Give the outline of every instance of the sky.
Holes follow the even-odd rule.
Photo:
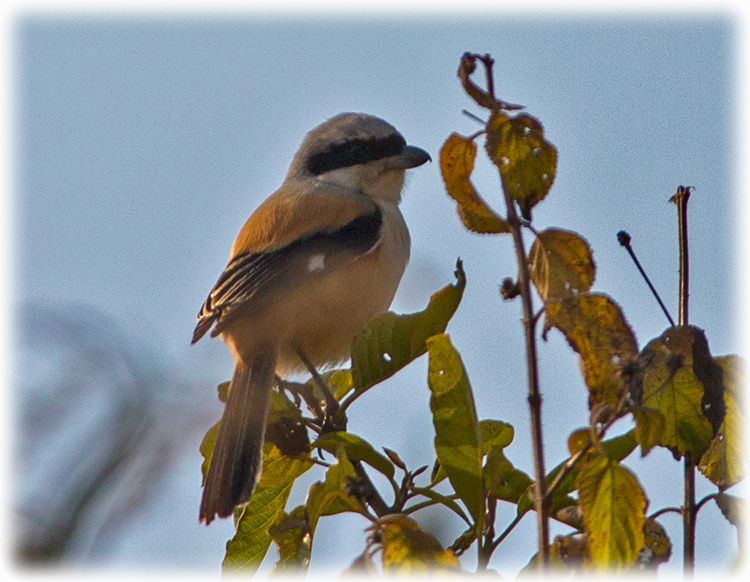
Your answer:
[[[691,322],[705,330],[714,356],[741,352],[739,243],[740,189],[740,18],[732,11],[689,13],[486,12],[429,16],[417,12],[367,15],[164,12],[93,13],[17,11],[11,21],[12,217],[12,293],[14,310],[51,310],[77,319],[89,317],[110,329],[137,355],[166,402],[177,401],[197,420],[173,455],[158,487],[106,543],[79,548],[73,563],[115,568],[203,568],[216,573],[233,526],[225,519],[206,528],[196,522],[200,491],[199,439],[221,412],[214,388],[231,374],[232,359],[218,339],[188,346],[197,311],[226,262],[234,236],[254,208],[280,185],[292,156],[307,130],[341,111],[367,112],[387,119],[413,144],[430,151],[435,162],[410,172],[402,208],[412,236],[412,258],[392,308],[399,314],[423,309],[431,293],[452,282],[456,258],[462,258],[468,281],[463,301],[448,329],[469,373],[480,417],[509,421],[517,430],[507,455],[520,468],[532,474],[520,304],[500,299],[498,283],[515,272],[511,238],[480,236],[464,230],[442,185],[437,160],[442,142],[454,131],[468,136],[479,128],[461,109],[481,114],[462,90],[455,74],[463,52],[490,53],[495,59],[496,94],[505,101],[520,103],[544,124],[547,138],[559,148],[557,174],[549,197],[534,210],[535,228],[558,227],[578,231],[592,246],[598,270],[594,287],[619,302],[642,347],[668,327],[664,316],[616,238],[618,230],[629,231],[635,251],[673,314],[677,312],[678,258],[676,208],[667,201],[680,185],[690,185]],[[373,443],[396,450],[410,467],[433,463],[425,357],[364,396],[351,410],[349,427]],[[560,334],[553,331],[540,350],[547,464],[551,468],[566,457],[566,435],[587,422],[586,395],[575,357]],[[344,516],[321,521],[311,568],[342,570],[365,548],[364,520]],[[636,452],[627,462],[641,479],[652,509],[681,503],[682,467],[664,450],[641,460]],[[698,517],[698,573],[729,567],[736,551],[736,535],[711,504]],[[511,577],[529,560],[535,520],[527,518],[499,549],[491,565]],[[498,177],[486,161],[478,161],[473,183],[490,203],[501,209]],[[28,346],[20,329],[14,359],[14,393],[21,403],[34,382],[18,369]],[[675,548],[665,572],[679,572],[682,543],[678,517],[663,519]],[[461,531],[443,523],[446,545]],[[699,476],[699,497],[713,491]],[[440,516],[427,514],[423,523],[428,530]],[[300,504],[306,489],[292,494]],[[512,519],[510,506],[500,518]]]

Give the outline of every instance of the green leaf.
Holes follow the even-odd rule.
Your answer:
[[[203,458],[201,469],[202,473],[202,486],[205,486],[206,478],[210,464],[210,462],[218,434],[221,421],[217,421],[205,434],[199,447],[199,450]]]
[[[363,461],[391,479],[394,477],[395,470],[391,461],[385,456],[376,451],[367,441],[356,435],[348,432],[341,431],[323,434],[311,444],[311,449],[321,448],[331,453],[335,454],[340,446],[344,447],[348,460]]]
[[[279,558],[273,567],[272,574],[287,573],[293,574],[306,571],[309,565],[311,552],[311,537],[306,517],[306,507],[298,506],[290,514],[284,513],[281,518],[269,528],[269,533],[279,550]]]
[[[533,484],[533,480],[525,473],[515,468],[511,462],[506,458],[501,448],[494,448],[489,452],[484,468],[485,489],[498,499],[517,504],[521,497],[529,488]]]
[[[637,344],[634,334],[625,319],[618,305],[606,295],[597,293],[587,293],[555,302],[547,302],[544,335],[552,327],[558,328],[565,336],[569,344],[582,358],[585,379],[589,392],[589,408],[598,404],[616,405],[627,388],[622,377],[622,368],[637,356]]]
[[[391,450],[386,447],[383,447],[384,451],[391,462],[400,469],[407,472],[407,467],[396,451]]]
[[[706,366],[705,358],[708,353],[706,341],[702,331],[697,328],[684,326],[670,328],[647,345],[637,359],[642,362],[648,362],[642,374],[642,389],[637,386],[643,405],[657,410],[663,414],[665,423],[660,444],[681,455],[690,452],[696,460],[707,450],[714,434],[712,423],[703,412],[711,409],[711,415],[718,413],[724,415],[723,389],[721,368],[712,369],[715,363],[711,358],[711,366]],[[716,404],[716,391],[722,399]],[[696,372],[706,379],[705,383],[700,380]]]
[[[626,433],[609,439],[602,442],[607,456],[611,459],[619,462],[629,456],[638,444],[635,434],[635,430],[631,430]]]
[[[421,530],[415,521],[402,515],[390,515],[381,519],[371,528],[374,532],[372,537],[382,546],[383,564],[384,574],[415,574],[430,571],[460,571],[460,565],[456,556],[449,550],[444,549],[438,540],[433,536]]]
[[[718,432],[713,438],[708,449],[700,460],[699,469],[709,480],[721,489],[729,488],[743,479],[747,473],[747,456],[744,444],[744,431],[745,423],[740,400],[741,390],[746,384],[744,378],[744,362],[736,356],[716,357],[716,361],[723,370],[724,397],[726,413]]]
[[[461,261],[458,260],[456,274],[457,284],[447,286],[432,295],[426,309],[420,312],[407,315],[399,315],[389,312],[374,319],[355,337],[352,348],[352,377],[356,395],[361,394],[372,386],[388,378],[409,363],[426,352],[426,341],[429,337],[443,332],[460,303],[466,283]]]
[[[512,443],[514,436],[514,429],[512,425],[498,420],[490,419],[485,419],[479,422],[483,453],[486,458],[483,470],[485,489],[492,494],[495,498],[513,503],[517,503],[522,494],[526,491],[533,481],[526,473],[515,468],[504,454],[504,448]]]
[[[258,568],[268,550],[272,539],[268,531],[269,527],[280,520],[283,515],[287,500],[295,480],[310,468],[313,464],[308,454],[292,457],[283,455],[275,445],[267,442],[264,448],[264,458],[262,475],[249,503],[240,510],[236,534],[227,544],[223,567],[224,572],[237,572],[252,573]]]
[[[480,431],[483,448],[483,454],[486,455],[495,447],[503,448],[509,445],[514,439],[514,427],[508,423],[492,419],[484,419],[479,422]]]
[[[309,488],[306,504],[309,527],[312,536],[316,529],[319,517],[346,512],[354,512],[369,517],[359,500],[348,492],[351,484],[357,480],[357,476],[353,466],[346,454],[344,446],[340,446],[336,453],[337,463],[329,467],[326,473],[326,478],[324,482],[316,482]]]
[[[443,145],[440,152],[440,168],[447,192],[457,203],[458,214],[466,227],[470,230],[481,234],[500,233],[506,233],[511,231],[508,223],[497,215],[478,194],[470,180],[470,176],[473,171],[477,148],[474,141],[460,135],[452,133]]]
[[[504,192],[517,202],[525,219],[531,220],[531,209],[547,195],[555,177],[557,156],[556,148],[544,138],[544,131],[540,121],[527,114],[521,114],[511,117],[502,113],[493,113],[487,125],[486,152],[500,171]]]
[[[473,397],[467,376],[459,355],[452,345],[447,334],[432,336],[427,342],[429,357],[428,381],[431,392],[430,405],[436,432],[435,445],[437,456],[459,498],[464,502],[477,524],[483,523],[484,503],[482,468],[482,441]]]
[[[633,415],[636,425],[635,429],[638,442],[641,446],[641,456],[646,456],[653,447],[661,443],[665,425],[665,417],[661,412],[652,408],[643,407],[633,409]]]
[[[559,229],[548,229],[539,233],[530,251],[528,259],[531,279],[543,301],[563,299],[589,291],[595,278],[595,266],[591,249],[587,242],[579,235],[570,231]]]
[[[620,572],[630,567],[635,561],[645,541],[643,530],[645,520],[646,498],[638,482],[631,472],[612,459],[602,456],[590,461],[581,472],[578,479],[580,505],[583,509],[584,521],[589,538],[589,551],[593,565],[597,571],[615,571]]]

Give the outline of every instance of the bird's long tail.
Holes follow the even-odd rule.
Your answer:
[[[256,356],[249,365],[238,361],[235,367],[228,398],[221,421],[205,484],[200,510],[200,520],[209,524],[215,516],[226,517],[232,514],[235,507],[250,500],[261,466],[264,437],[269,398],[274,379],[276,359],[273,354],[266,353]]]

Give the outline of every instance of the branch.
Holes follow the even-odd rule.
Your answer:
[[[509,194],[503,188],[508,214],[508,222],[511,228],[519,271],[518,278],[518,285],[523,307],[523,323],[525,332],[528,380],[528,401],[530,409],[536,483],[535,499],[538,525],[539,564],[542,572],[547,572],[549,564],[549,518],[548,514],[549,500],[546,491],[542,422],[541,418],[542,400],[539,386],[538,363],[535,332],[537,320],[534,313],[530,278],[522,232],[522,224],[517,214],[514,203]]]

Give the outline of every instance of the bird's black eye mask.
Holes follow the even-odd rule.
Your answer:
[[[400,134],[394,134],[383,138],[358,138],[331,145],[327,150],[311,155],[306,162],[307,170],[316,176],[332,170],[348,167],[397,155],[401,153],[406,145],[405,139]]]

